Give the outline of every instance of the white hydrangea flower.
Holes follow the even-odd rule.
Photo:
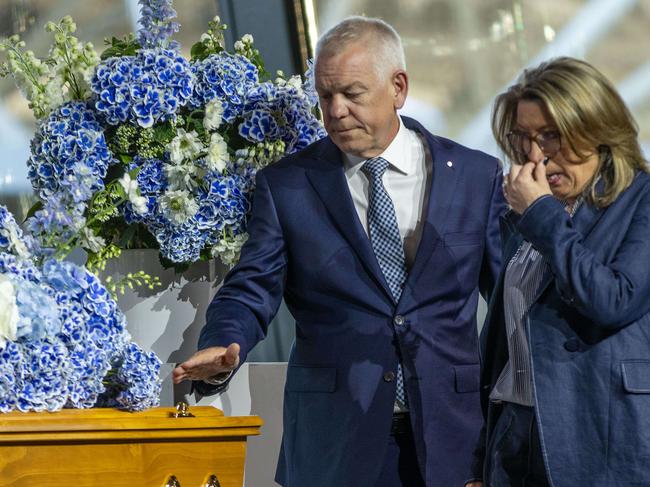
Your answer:
[[[11,280],[3,274],[0,274],[0,345],[3,345],[7,339],[12,341],[16,339],[17,328],[19,319],[18,307],[16,301],[16,295],[15,288]]]
[[[135,212],[141,215],[145,214],[148,210],[147,204],[148,202],[147,198],[140,195],[137,180],[132,179],[128,173],[125,173],[119,181],[120,184],[126,193],[129,200],[130,201]],[[103,242],[102,246],[106,244]]]
[[[225,264],[229,266],[233,266],[238,262],[241,249],[249,237],[248,232],[231,237],[225,237],[212,247],[211,252],[211,256],[214,258],[218,258]]]
[[[241,52],[242,51],[246,48],[245,47],[244,43],[238,40],[234,43],[234,47],[235,51]]]
[[[214,99],[206,105],[204,118],[203,123],[205,129],[209,131],[213,131],[218,129],[222,122],[222,117],[224,110],[222,103],[219,99]]]
[[[206,158],[208,168],[212,171],[223,172],[229,159],[228,148],[226,143],[222,136],[217,133],[213,133],[211,136],[210,144]]]
[[[297,89],[299,93],[302,93],[302,80],[300,76],[298,75],[293,75],[286,83],[286,84],[293,88]]]
[[[254,40],[253,36],[250,34],[244,34],[241,39],[242,42],[249,45],[253,44]]]
[[[106,245],[106,241],[101,237],[96,235],[92,230],[87,227],[84,227],[80,236],[80,242],[81,246],[91,251],[92,252],[97,253],[103,249]]]
[[[180,164],[185,160],[192,160],[205,149],[204,148],[200,140],[196,131],[187,132],[181,128],[177,129],[178,135],[173,139],[168,147],[170,154],[170,160],[176,164]]]
[[[160,205],[164,215],[173,223],[177,225],[181,225],[196,214],[199,208],[198,203],[194,200],[189,192],[184,190],[179,190],[175,191],[167,191],[160,199]]]

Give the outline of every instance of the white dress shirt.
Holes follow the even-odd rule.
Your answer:
[[[431,177],[431,165],[427,163],[424,144],[417,132],[407,129],[400,118],[400,125],[397,135],[383,153],[378,155],[388,161],[389,165],[381,180],[393,203],[400,234],[404,243],[405,257],[407,270],[411,269],[422,232],[424,218],[426,215],[425,206],[428,200]],[[355,208],[365,231],[368,235],[368,223],[367,218],[369,195],[369,180],[361,169],[366,159],[344,153],[345,175]]]

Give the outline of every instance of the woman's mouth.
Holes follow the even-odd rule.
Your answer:
[[[556,186],[560,184],[561,182],[561,175],[558,173],[552,173],[554,174],[547,175],[547,180],[550,186]]]

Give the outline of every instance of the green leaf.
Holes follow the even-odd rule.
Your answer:
[[[121,248],[129,248],[128,244],[133,237],[135,236],[138,229],[138,224],[132,224],[127,227],[123,232],[120,238],[117,243],[117,246]]]
[[[25,218],[25,221],[31,217],[38,211],[42,209],[44,205],[42,201],[38,201],[30,208]]]
[[[113,36],[110,41],[106,40],[104,42],[110,46],[103,51],[100,57],[103,60],[107,59],[111,57],[131,56],[135,55],[141,46],[139,44],[132,35],[123,39],[119,39]]]
[[[127,154],[120,153],[118,156],[119,159],[123,164],[128,165],[133,159],[133,157]]]
[[[202,60],[208,57],[209,53],[207,48],[203,42],[199,41],[192,46],[190,51],[191,59],[194,60]]]

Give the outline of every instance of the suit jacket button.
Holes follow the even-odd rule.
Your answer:
[[[567,351],[572,352],[577,352],[580,348],[580,342],[578,338],[574,337],[569,339],[564,343],[564,347]]]
[[[400,315],[396,315],[393,321],[395,325],[400,326],[404,325],[405,321],[405,320],[404,316]]]
[[[383,378],[385,382],[392,382],[395,378],[395,373],[391,371],[384,373]]]

